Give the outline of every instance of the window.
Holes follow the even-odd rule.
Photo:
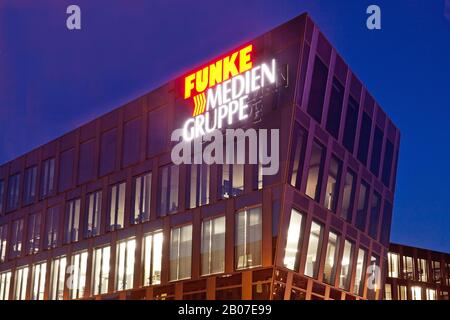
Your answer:
[[[367,165],[367,162],[369,146],[371,133],[372,121],[370,117],[364,112],[363,113],[362,122],[360,130],[360,134],[359,141],[357,157],[364,165]]]
[[[116,291],[125,290],[133,288],[134,275],[135,257],[136,240],[134,238],[128,240],[119,242],[118,245],[117,259],[116,284]]]
[[[7,227],[8,227],[5,223],[4,225],[0,225],[0,263],[4,262],[6,258],[7,240]]]
[[[154,232],[156,233],[149,234],[144,237],[144,274],[143,285],[146,286],[154,284],[161,284],[162,257],[163,233],[161,232]]]
[[[333,78],[333,82],[327,117],[326,130],[336,139],[338,139],[342,109],[344,94],[344,88],[342,84],[335,78]]]
[[[412,300],[422,300],[422,288],[418,286],[412,286],[411,289],[411,294]]]
[[[191,274],[191,267],[192,245],[192,225],[188,225],[180,227],[174,228],[171,231],[170,256],[170,280],[179,280],[183,279],[190,278]]]
[[[112,231],[123,228],[124,224],[125,199],[125,191],[126,183],[124,182],[111,186],[110,193],[110,208],[108,226],[108,231]]]
[[[341,266],[339,282],[339,288],[346,290],[349,290],[350,282],[352,271],[352,260],[354,247],[353,243],[347,240],[345,240],[343,254],[341,262]]]
[[[24,205],[29,204],[35,201],[36,193],[36,186],[37,170],[37,166],[32,166],[34,167],[27,168],[25,172],[24,191],[23,199],[24,201]]]
[[[88,256],[88,251],[79,252],[72,255],[72,265],[68,267],[68,271],[71,275],[71,283],[70,281],[71,286],[69,287],[70,291],[70,295],[71,299],[83,298],[85,293],[86,285],[87,262]]]
[[[32,289],[31,300],[43,300],[44,298],[45,284],[47,263],[45,262],[41,262],[43,263],[38,263],[34,265],[33,269],[32,280]]]
[[[50,286],[50,300],[64,300],[65,273],[66,275],[66,257],[62,256],[54,259],[52,263],[51,271]]]
[[[371,159],[370,166],[370,170],[377,178],[379,174],[380,162],[380,161],[382,150],[383,137],[383,133],[381,129],[376,126],[375,129],[374,138],[373,142]]]
[[[9,177],[8,184],[7,205],[7,209],[8,211],[17,209],[17,208],[19,204],[19,194],[20,178],[20,174],[18,173],[14,175]]]
[[[441,269],[440,262],[438,261],[432,261],[431,264],[432,269],[433,281],[436,283],[441,283]]]
[[[327,81],[328,69],[324,63],[317,57],[315,59],[310,92],[307,110],[310,115],[320,124],[322,115],[325,93]]]
[[[322,225],[313,221],[311,227],[309,236],[309,240],[306,259],[305,271],[304,274],[310,277],[317,278],[320,261],[322,243],[323,239],[323,229]]]
[[[363,296],[364,284],[364,279],[366,268],[366,262],[367,252],[364,248],[359,248],[358,251],[356,266],[355,278],[354,287],[353,293],[360,296]]]
[[[4,195],[5,184],[3,180],[0,180],[0,215],[3,211],[3,207],[4,201],[3,203]]]
[[[446,282],[447,286],[450,286],[450,263],[445,264],[447,265],[447,280]]]
[[[186,188],[188,192],[187,201],[188,201],[187,206],[188,208],[192,208],[207,204],[209,203],[209,192],[210,170],[210,166],[205,164],[191,164],[188,173],[189,188]]]
[[[349,168],[346,174],[343,191],[343,196],[341,210],[341,217],[347,221],[347,222],[351,222],[352,218],[352,214],[355,197],[356,181],[355,175]]]
[[[222,181],[220,186],[221,188],[220,194],[222,195],[222,198],[228,198],[231,196],[236,196],[242,194],[244,189],[244,164],[223,164],[222,167],[222,178],[221,176]]]
[[[385,286],[384,295],[384,299],[387,300],[392,300],[392,289],[391,284],[386,283]]]
[[[253,164],[252,167],[253,172],[252,181],[252,186],[253,190],[260,190],[263,188],[264,184],[264,177],[262,173],[263,173],[263,167],[262,163],[258,162],[257,164]]]
[[[434,289],[428,289],[427,287],[426,292],[426,299],[429,300],[436,300],[436,290]]]
[[[201,263],[201,274],[205,275],[224,272],[225,264],[225,216],[220,217],[203,221],[202,228]]]
[[[370,264],[370,268],[367,270],[368,272],[367,276],[368,282],[372,280],[369,279],[373,279],[374,281],[372,286],[368,286],[367,295],[367,299],[372,300],[376,299],[376,293],[379,289],[380,281],[379,275],[376,272],[380,265],[379,262],[379,257],[375,255],[371,256]]]
[[[304,160],[307,135],[306,130],[299,127],[296,123],[295,128],[294,142],[292,146],[295,146],[293,150],[291,150],[290,173],[290,184],[298,189],[300,188],[301,180],[301,175],[303,167]]]
[[[398,296],[399,300],[407,300],[407,287],[402,285],[399,285],[398,288]]]
[[[45,245],[45,249],[50,249],[56,247],[57,243],[58,232],[59,226],[59,207],[55,207],[49,208],[47,212],[46,223]]]
[[[65,237],[65,243],[75,242],[78,241],[79,237],[80,210],[80,199],[76,199],[68,202],[66,213]]]
[[[93,270],[92,274],[93,276],[93,286],[92,293],[93,295],[104,294],[108,292],[109,277],[110,265],[110,246],[105,246],[107,247],[99,248],[95,249],[94,253]]]
[[[419,281],[426,282],[428,281],[428,267],[426,259],[423,259],[419,258],[418,261],[418,271]]]
[[[388,276],[394,278],[398,278],[399,276],[399,256],[398,254],[389,252],[388,255]]]
[[[328,174],[326,189],[325,202],[325,207],[330,210],[334,212],[336,211],[337,202],[340,183],[342,166],[342,162],[333,156],[331,159],[329,167]]]
[[[36,214],[31,214],[28,219],[28,225],[27,227],[28,231],[27,242],[28,240],[27,254],[33,254],[38,252],[40,247],[40,242],[41,236],[40,238],[41,230],[40,232],[41,224],[41,213],[34,213]]]
[[[88,195],[87,202],[86,226],[85,237],[87,238],[96,236],[100,234],[101,209],[102,201],[102,191],[96,191]]]
[[[362,231],[365,231],[366,220],[367,216],[368,204],[369,192],[369,188],[368,184],[363,181],[361,181],[358,200],[357,206],[356,219],[356,227]]]
[[[403,256],[403,276],[405,279],[409,279],[414,280],[415,278],[414,273],[415,275],[413,258],[408,256]]]
[[[11,271],[6,271],[8,272],[4,272],[0,273],[0,300],[7,300],[9,299],[9,295],[11,279]]]
[[[45,198],[46,197],[53,192],[54,188],[55,159],[51,158],[44,161],[42,166],[41,183],[41,198]]]
[[[24,222],[23,219],[19,219],[12,222],[11,237],[11,248],[10,257],[13,258],[18,257],[20,256],[22,251],[23,231],[23,226]]]
[[[343,140],[343,144],[346,149],[351,153],[353,153],[355,140],[357,123],[358,119],[359,106],[357,101],[351,96],[349,96],[346,115],[344,131]]]
[[[334,285],[335,281],[336,271],[338,256],[339,240],[339,236],[335,233],[330,231],[329,234],[326,254],[325,259],[324,271],[323,278],[324,282],[329,284]]]
[[[392,166],[394,148],[393,144],[388,140],[386,140],[385,152],[384,156],[382,174],[382,180],[383,184],[387,187],[390,187],[390,182]]]
[[[292,209],[291,212],[290,220],[287,235],[287,239],[285,251],[284,262],[283,262],[285,267],[294,270],[298,270],[299,264],[299,253],[301,242],[302,233],[303,225],[302,227],[303,215],[295,209]]]
[[[257,208],[247,209],[240,211],[236,214],[235,247],[235,264],[236,269],[250,268],[261,265],[262,220],[261,207],[255,207]]]
[[[383,210],[383,215],[381,227],[380,237],[380,241],[384,246],[388,246],[389,244],[389,239],[391,226],[392,208],[392,204],[388,202],[385,198]]]
[[[324,156],[325,154],[324,149],[321,145],[316,142],[314,142],[312,146],[311,155],[308,171],[306,190],[306,195],[317,201],[320,199],[321,179],[322,181],[323,171]]]
[[[151,192],[152,175],[153,174],[150,173],[134,178],[134,206],[132,218],[131,224],[135,224],[140,223],[150,220]]]
[[[26,266],[25,267],[21,267],[16,270],[15,278],[14,293],[14,299],[17,300],[25,300],[26,298],[27,283],[28,279],[29,268],[30,267]]]
[[[369,230],[369,234],[372,238],[376,240],[378,235],[378,229],[380,216],[381,204],[381,195],[374,191],[371,202],[370,219]]]
[[[171,165],[160,168],[159,181],[159,196],[158,215],[163,216],[172,213],[178,210],[178,197],[179,175],[179,166],[175,165]]]

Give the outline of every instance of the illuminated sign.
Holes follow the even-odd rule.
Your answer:
[[[255,66],[252,55],[254,46],[250,44],[184,77],[184,99],[192,99],[194,106],[192,117],[187,120],[183,127],[183,140],[188,141],[211,132],[216,129],[221,129],[228,125],[232,125],[236,120],[241,121],[248,118],[249,107],[247,101],[249,94],[263,88],[267,85],[275,83],[276,79],[276,62],[274,58],[268,63],[263,63]]]

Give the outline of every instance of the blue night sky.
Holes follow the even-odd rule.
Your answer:
[[[450,0],[432,0],[345,1],[317,0],[246,0],[208,1],[132,0],[70,0],[0,0],[0,164],[10,160],[104,113],[153,89],[199,64],[239,45],[306,11],[310,13],[313,19],[400,129],[402,135],[391,241],[443,251],[450,252],[450,127],[448,123],[450,116]],[[82,12],[82,31],[70,31],[65,28],[66,7],[71,4],[80,5]],[[366,27],[366,7],[371,4],[380,5],[382,13],[382,31],[369,31]]]

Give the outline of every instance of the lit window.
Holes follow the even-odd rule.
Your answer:
[[[18,257],[20,256],[22,251],[23,227],[24,222],[22,218],[17,220],[13,221],[12,225],[11,236],[11,248],[10,257],[13,258]]]
[[[50,300],[64,300],[64,294],[65,278],[67,261],[65,256],[64,256],[53,259],[51,270],[50,287]]]
[[[434,289],[428,289],[427,287],[426,292],[427,301],[428,300],[436,300],[436,290]]]
[[[225,264],[225,217],[223,216],[217,218],[203,221],[202,228],[202,234],[201,257],[202,265],[201,274],[205,275],[224,272]]]
[[[231,196],[236,196],[242,194],[244,189],[244,164],[223,164],[222,167],[222,182],[220,186],[221,190],[220,195],[221,193],[222,198],[228,198]]]
[[[412,300],[422,300],[422,288],[418,286],[412,286],[411,288]]]
[[[283,263],[285,267],[294,270],[298,270],[299,258],[299,250],[301,241],[302,231],[302,225],[303,215],[295,209],[292,209],[291,212],[290,220],[287,235],[287,239],[284,259]]]
[[[322,225],[313,221],[311,225],[306,260],[305,269],[304,274],[310,277],[317,278],[319,267],[320,262],[321,250],[323,238],[323,229]]]
[[[41,230],[40,232],[41,224],[41,213],[34,213],[36,214],[31,214],[28,219],[28,238],[27,236],[28,244],[27,253],[30,254],[37,253],[39,250],[41,236],[40,238]]]
[[[18,209],[17,208],[19,204],[19,193],[20,179],[20,175],[19,173],[9,177],[8,182],[7,204],[7,211],[11,210]]]
[[[188,208],[194,208],[199,206],[204,205],[209,203],[209,192],[210,170],[210,166],[205,164],[191,164],[188,173],[189,188],[187,188],[188,194],[187,198],[188,202]]]
[[[95,249],[94,253],[93,270],[92,274],[93,276],[93,288],[92,293],[93,295],[104,294],[108,292],[109,277],[110,265],[110,246],[101,248]]]
[[[44,300],[44,296],[46,275],[47,262],[42,262],[44,263],[39,263],[34,265],[33,267],[32,282],[32,291],[31,300]]]
[[[341,268],[339,282],[339,288],[346,290],[349,290],[351,274],[352,274],[352,264],[354,245],[350,241],[346,240],[345,239],[343,255],[341,262]]]
[[[379,268],[379,257],[375,255],[372,255],[370,260],[370,264],[371,266],[368,270],[369,273],[367,275],[368,281],[374,281],[372,284],[374,285],[370,287],[368,286],[367,294],[367,298],[370,300],[374,300],[376,297],[376,292],[380,289],[379,284],[380,280],[379,275],[376,270]],[[372,279],[374,280],[369,280]]]
[[[369,188],[368,184],[363,181],[361,181],[358,200],[356,216],[356,227],[362,231],[365,231],[366,222],[367,218],[368,204],[369,192]]]
[[[125,189],[126,183],[124,182],[119,184],[113,185],[110,190],[110,208],[108,224],[108,231],[113,231],[124,227],[124,222],[125,200]]]
[[[79,234],[80,212],[80,199],[76,199],[68,202],[66,213],[65,237],[65,243],[75,242],[78,241]]]
[[[45,248],[48,249],[56,247],[57,243],[58,232],[59,226],[59,207],[57,206],[55,207],[49,208],[47,212],[46,226],[45,243]]]
[[[143,285],[148,286],[154,284],[161,284],[162,255],[163,237],[163,232],[157,232],[155,233],[149,234],[144,237],[144,274]]]
[[[71,299],[83,298],[85,293],[86,285],[87,262],[88,256],[88,251],[76,253],[72,255],[72,265],[68,269],[68,271],[71,275],[71,280],[69,290],[70,288],[70,295]]]
[[[98,191],[92,193],[88,195],[87,205],[86,234],[85,233],[86,238],[92,237],[96,236],[100,234],[101,209],[102,201],[102,191]]]
[[[9,295],[11,279],[11,271],[6,271],[8,272],[4,272],[0,273],[0,300],[7,300],[9,299]]]
[[[130,289],[133,288],[135,259],[136,239],[130,239],[128,240],[119,242],[117,245],[117,256],[116,289],[117,291]]]
[[[431,264],[432,269],[433,281],[436,283],[441,283],[441,265],[439,261],[432,261]]]
[[[236,215],[235,246],[235,264],[236,269],[240,269],[253,267],[261,265],[261,252],[262,248],[261,244],[262,238],[262,220],[261,207],[249,209],[240,211]]]
[[[354,286],[353,293],[360,296],[363,296],[364,284],[364,279],[366,268],[366,261],[367,253],[365,249],[359,248],[358,251],[357,261],[356,265],[355,280]]]
[[[158,212],[159,216],[164,216],[168,214],[172,213],[178,210],[178,198],[179,176],[179,166],[175,165],[163,166],[165,167],[160,168],[159,179],[159,187],[158,191],[159,193]]]
[[[336,211],[337,202],[340,183],[342,166],[342,162],[333,156],[331,159],[329,167],[328,174],[326,189],[325,202],[325,207],[333,212]]]
[[[37,172],[37,168],[38,167],[34,166],[33,167],[27,168],[25,172],[24,191],[23,200],[24,198],[24,204],[29,204],[33,202],[34,202],[36,194],[36,184]]]
[[[41,178],[41,198],[45,198],[46,197],[53,192],[54,188],[55,165],[55,160],[56,159],[52,158],[48,159],[43,162]]]
[[[392,300],[392,288],[391,284],[386,283],[385,286],[384,295],[384,299],[387,300]]]
[[[447,282],[446,280],[447,286],[450,286],[450,263],[445,264],[447,265]],[[1,238],[0,240],[1,242]]]
[[[4,225],[0,225],[0,263],[4,262],[6,257],[7,241],[7,227],[8,227],[5,223]]]
[[[389,277],[398,278],[399,276],[399,256],[398,254],[389,252],[388,255],[388,273]]]
[[[347,222],[351,222],[352,218],[352,214],[354,201],[355,197],[355,185],[356,181],[355,174],[349,169],[348,168],[346,175],[344,184],[343,195],[341,214],[341,217],[347,221]]]
[[[401,300],[405,300],[409,299],[407,297],[407,287],[402,285],[399,285],[398,288],[398,299]]]
[[[14,294],[14,299],[17,300],[25,300],[26,298],[27,283],[28,279],[29,268],[30,267],[27,266],[19,268],[16,271],[15,277]]]
[[[426,259],[420,259],[419,257],[418,262],[418,269],[419,281],[426,282],[428,281],[428,267]]]
[[[338,255],[339,241],[339,236],[335,233],[330,231],[329,234],[326,254],[325,259],[323,278],[324,282],[325,282],[334,286],[335,280],[336,271]]]
[[[191,277],[191,267],[192,245],[192,225],[188,225],[180,227],[173,228],[171,232],[170,253],[170,280],[179,280],[189,278]]]
[[[414,266],[414,262],[412,257],[407,256],[403,256],[403,277],[406,279],[414,280],[415,278],[414,273],[415,275]]]
[[[153,174],[150,173],[134,178],[134,208],[131,222],[134,224],[140,223],[150,220],[151,192],[152,175]]]
[[[317,201],[320,199],[320,195],[321,183],[323,172],[323,168],[324,158],[325,152],[323,147],[316,142],[312,144],[311,156],[308,169],[306,189],[306,195],[313,199]]]

